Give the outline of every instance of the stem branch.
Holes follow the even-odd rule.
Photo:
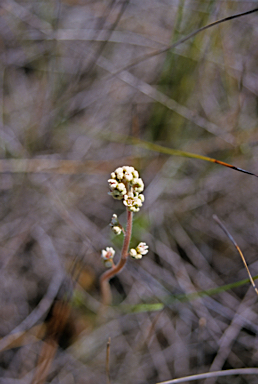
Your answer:
[[[111,302],[112,297],[109,282],[109,280],[121,271],[125,265],[128,257],[128,250],[131,238],[132,230],[133,212],[128,210],[127,211],[127,224],[121,255],[119,262],[110,269],[103,273],[100,279],[101,290],[102,298],[102,303],[105,305],[109,305]]]

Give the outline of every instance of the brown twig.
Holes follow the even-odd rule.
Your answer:
[[[183,37],[174,43],[170,45],[150,53],[136,59],[131,63],[124,67],[118,70],[114,75],[116,75],[121,72],[125,70],[129,70],[130,69],[136,65],[160,54],[165,53],[175,48],[181,44],[185,42],[199,33],[205,30],[222,23],[228,21],[244,16],[251,14],[258,11],[258,7],[253,9],[245,12],[243,12],[233,15],[217,20],[194,31]]]
[[[257,289],[251,274],[247,264],[244,256],[240,248],[236,242],[233,237],[229,232],[224,225],[217,216],[218,215],[213,215],[213,218],[219,225],[226,234],[237,250],[241,257],[248,274],[250,281],[257,295],[258,295],[258,289]]]
[[[109,366],[110,362],[110,346],[111,340],[110,336],[107,343],[106,354],[106,368],[107,380],[107,384],[110,384],[111,383],[110,378],[110,364]]]

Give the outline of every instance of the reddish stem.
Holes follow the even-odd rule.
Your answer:
[[[131,211],[127,210],[127,223],[124,240],[120,258],[119,262],[110,269],[103,273],[100,279],[101,290],[102,298],[102,303],[105,305],[109,305],[111,302],[112,297],[109,282],[109,280],[121,271],[125,265],[128,257],[128,250],[131,238],[132,230],[133,213]]]

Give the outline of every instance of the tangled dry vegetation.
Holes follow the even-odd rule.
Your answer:
[[[247,274],[239,255],[211,216],[216,213],[237,241],[245,256],[253,276],[258,274],[257,248],[258,178],[201,160],[172,156],[127,142],[127,136],[168,147],[219,159],[258,174],[257,156],[258,50],[258,12],[225,22],[200,33],[167,52],[166,47],[199,28],[221,18],[250,10],[257,5],[257,1],[167,0],[94,1],[66,0],[60,1],[2,0],[0,4],[0,110],[1,170],[0,239],[1,252],[0,327],[0,384],[25,383],[124,383],[149,384],[197,373],[232,368],[256,367],[258,363],[258,317],[257,296],[249,283],[205,296],[184,296],[238,282],[246,278]],[[146,187],[144,205],[133,221],[133,242],[145,241],[149,246],[149,253],[140,260],[129,260],[125,269],[111,281],[114,306],[102,318],[98,315],[100,302],[99,276],[105,271],[100,258],[101,249],[111,245],[118,251],[122,243],[111,235],[108,224],[114,212],[125,223],[125,212],[108,195],[107,180],[111,171],[122,165],[131,165],[140,171]],[[240,375],[203,380],[198,383],[257,383],[257,375]],[[106,367],[107,343],[110,337],[109,374]],[[164,50],[163,54],[150,55],[159,50]]]

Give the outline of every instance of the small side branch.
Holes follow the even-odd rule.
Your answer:
[[[102,298],[102,303],[105,305],[109,305],[111,302],[112,297],[109,282],[109,280],[121,271],[125,265],[128,257],[128,251],[131,238],[132,230],[133,212],[128,210],[127,211],[127,225],[125,233],[124,241],[120,259],[119,262],[110,269],[103,273],[100,279],[101,292]]]

